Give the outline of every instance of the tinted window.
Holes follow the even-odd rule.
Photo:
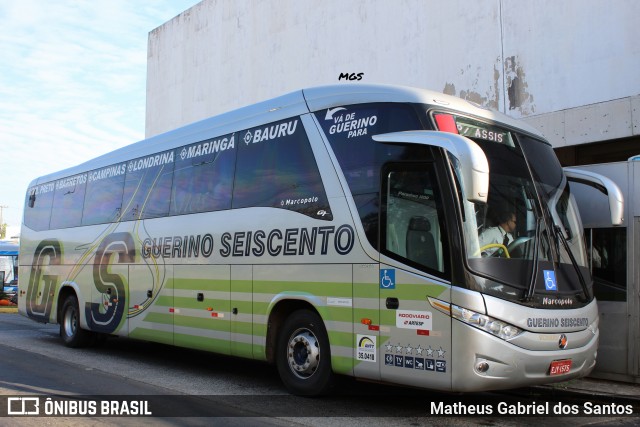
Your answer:
[[[405,160],[425,160],[430,154],[428,148],[419,146],[405,146],[379,143],[370,138],[374,135],[399,131],[424,129],[413,106],[404,104],[382,103],[374,103],[340,107],[319,111],[316,115],[339,163],[355,201],[369,241],[377,249],[378,224],[377,211],[380,194],[380,171],[385,162]]]
[[[41,184],[33,187],[28,190],[25,206],[24,220],[26,225],[33,230],[40,231],[48,229],[49,225],[52,203],[54,195],[55,183],[50,181],[49,183]]]
[[[442,277],[448,277],[448,253],[447,236],[438,187],[433,164],[423,163],[419,164],[400,164],[389,167],[385,176],[385,193],[383,199],[383,226],[381,243],[383,252],[394,258]]]
[[[282,208],[296,211],[315,218],[328,220],[332,218],[322,182],[307,136],[300,119],[296,117],[288,120],[268,124],[241,132],[233,199],[233,208],[257,206]]]
[[[372,140],[373,135],[399,131],[423,129],[415,110],[410,105],[396,104],[363,104],[324,110],[316,113],[317,118],[330,142],[351,190],[352,194],[360,194],[379,191],[379,184],[380,168],[386,161],[394,161],[403,159],[412,160],[406,152],[406,147],[379,143]]]
[[[237,136],[233,134],[219,137],[204,141],[176,150],[177,155],[173,186],[171,194],[172,203],[171,214],[183,214],[230,209],[234,169],[235,169]]]
[[[586,229],[587,245],[594,282],[594,293],[597,299],[603,301],[627,301],[627,248],[626,227],[616,227],[614,228],[600,228]]]
[[[170,199],[174,158],[174,151],[170,151],[130,161],[127,166],[127,171],[124,189],[124,200],[123,207],[125,211],[122,220],[133,220],[166,216],[169,212]]]
[[[84,208],[82,220],[82,225],[88,225],[112,222],[119,219],[121,211],[124,182],[126,167],[126,163],[122,163],[97,170],[88,173],[88,178]]]
[[[87,174],[82,174],[62,179],[56,182],[56,188],[53,203],[50,226],[51,229],[73,227],[81,225],[83,207],[87,178]]]

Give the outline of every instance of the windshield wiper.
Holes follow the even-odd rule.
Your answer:
[[[555,224],[554,228],[556,236],[559,236],[559,240],[561,241],[564,248],[568,254],[572,265],[577,274],[584,293],[587,299],[589,299],[589,290],[583,275],[580,270],[577,262],[572,252],[561,228],[559,225]],[[558,259],[560,264],[560,255],[558,252]]]
[[[534,248],[533,246],[534,256],[532,266],[531,279],[529,285],[523,298],[526,303],[532,300],[535,293],[535,288],[537,277],[538,268],[539,260],[539,251],[538,247],[539,243],[541,226],[540,225],[541,221],[541,217],[537,217],[536,222],[534,240]]]

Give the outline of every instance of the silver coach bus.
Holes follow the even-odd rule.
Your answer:
[[[506,116],[442,94],[412,88],[370,85],[339,85],[302,90],[212,118],[130,145],[75,167],[33,180],[27,192],[21,238],[19,312],[39,322],[59,322],[62,340],[71,347],[86,345],[105,335],[118,335],[273,362],[291,393],[309,395],[327,392],[336,374],[434,389],[464,391],[503,389],[564,380],[589,374],[595,363],[600,330],[580,220],[567,179],[553,151],[539,132]],[[611,199],[612,223],[621,219],[622,200]]]

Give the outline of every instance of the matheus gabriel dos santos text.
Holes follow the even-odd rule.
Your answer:
[[[633,415],[633,406],[613,403],[601,403],[585,402],[581,404],[565,404],[561,402],[554,403],[550,402],[537,403],[534,401],[530,403],[510,403],[502,402],[495,404],[471,404],[459,402],[454,403],[432,402],[430,407],[431,415],[548,415]]]

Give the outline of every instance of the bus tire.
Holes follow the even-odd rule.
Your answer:
[[[86,346],[92,341],[92,332],[80,328],[80,316],[78,300],[75,295],[70,295],[65,300],[62,307],[60,326],[60,335],[65,346],[73,348],[77,348]]]
[[[334,377],[331,366],[331,357],[328,336],[322,320],[318,314],[309,310],[299,310],[294,312],[286,319],[279,332],[276,353],[276,364],[282,381],[289,392],[296,395],[305,396],[314,396],[326,393],[333,383]]]

